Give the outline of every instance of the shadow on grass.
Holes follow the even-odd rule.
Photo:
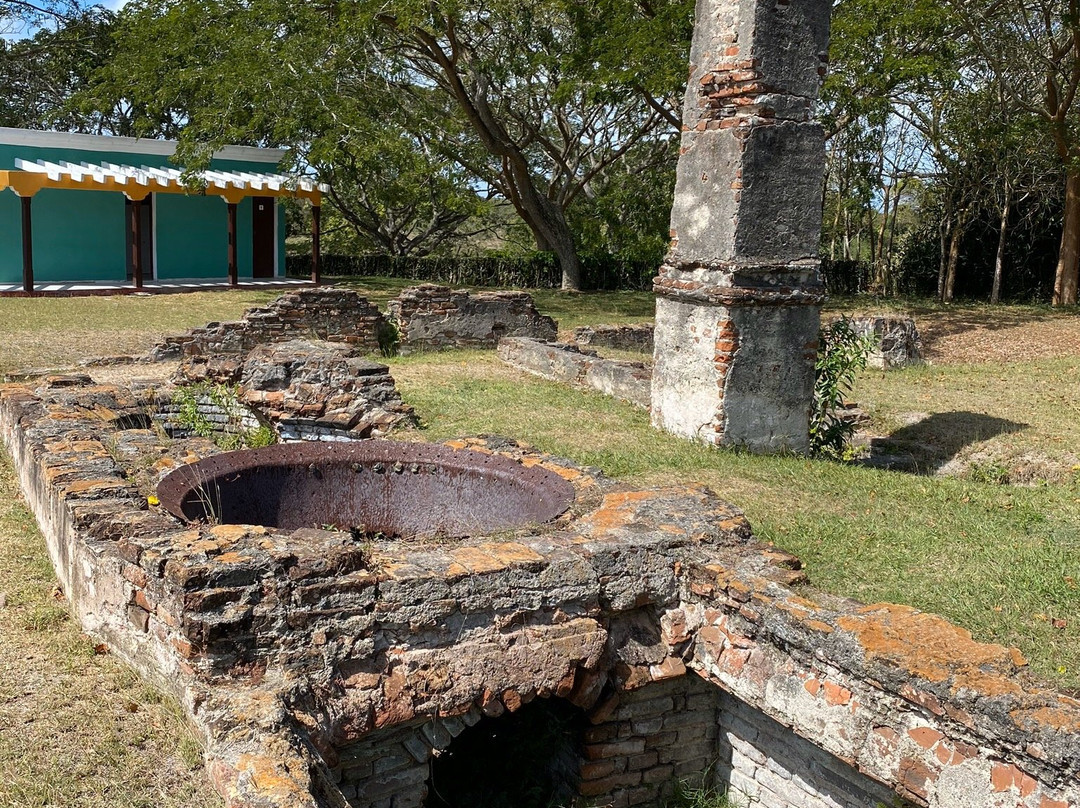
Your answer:
[[[963,411],[933,414],[913,424],[900,428],[888,436],[870,440],[871,456],[864,462],[870,466],[927,475],[933,474],[968,446],[1000,435],[1017,433],[1029,425],[987,415]]]

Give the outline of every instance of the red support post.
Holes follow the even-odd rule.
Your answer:
[[[228,268],[229,282],[230,286],[234,287],[238,286],[237,241],[237,204],[233,203],[227,203],[228,215]]]
[[[133,284],[136,289],[141,290],[143,285],[142,240],[141,212],[142,200],[132,200],[131,210],[132,220],[132,252]]]
[[[24,195],[21,199],[22,225],[23,269],[23,291],[29,294],[34,294],[33,251],[31,208],[32,197]]]

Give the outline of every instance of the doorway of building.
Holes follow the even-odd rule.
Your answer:
[[[144,199],[139,207],[140,213],[140,248],[142,272],[145,279],[150,279],[154,277],[153,253],[153,232],[152,221],[153,193]],[[125,198],[125,233],[126,277],[129,282],[134,279],[134,257],[133,253],[134,227],[133,211],[135,206],[131,200]]]
[[[253,242],[252,257],[254,278],[272,278],[275,274],[275,254],[276,250],[275,223],[276,205],[273,197],[252,197],[252,234]]]

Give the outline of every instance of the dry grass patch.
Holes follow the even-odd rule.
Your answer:
[[[72,366],[82,358],[146,352],[163,334],[175,333],[210,322],[236,319],[248,308],[275,298],[281,292],[259,291],[226,291],[168,295],[49,298],[0,298],[0,374],[27,367],[59,368]]]

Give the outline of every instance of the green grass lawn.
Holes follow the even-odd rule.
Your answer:
[[[574,391],[510,370],[490,352],[445,352],[389,360],[404,398],[417,409],[427,440],[484,432],[507,435],[641,486],[703,482],[747,512],[758,536],[802,557],[814,588],[867,601],[896,601],[945,615],[984,640],[1020,647],[1035,673],[1066,689],[1080,689],[1080,472],[1030,487],[992,485],[967,479],[917,476],[792,457],[761,457],[695,445],[652,430],[645,412],[600,395]],[[52,578],[40,536],[20,501],[7,458],[0,459],[0,590],[8,604],[0,610],[0,785],[0,806],[220,805],[195,769],[198,755],[172,708],[86,640],[51,594]],[[933,417],[930,437],[971,453],[995,444],[1007,451],[1063,455],[1080,447],[1076,399],[1080,356],[1042,360],[1009,367],[977,362],[862,375],[855,395],[886,433],[905,430],[911,412]],[[247,306],[270,299],[272,293],[225,292],[138,298],[0,299],[0,372],[26,366],[69,366],[87,356],[145,351],[161,334],[216,320],[237,318]],[[644,293],[565,293],[536,292],[539,307],[567,328],[583,325],[651,320],[652,296]],[[956,307],[934,313],[939,327],[991,317],[1023,325],[1026,308],[1009,321],[1009,310]],[[405,280],[358,278],[348,283],[381,303],[411,284]],[[80,749],[61,764],[55,750]],[[1021,426],[1003,432],[1000,421]]]
[[[1070,689],[1080,685],[1080,474],[1067,485],[1004,487],[951,478],[926,477],[794,457],[765,457],[698,446],[652,430],[646,412],[598,394],[574,391],[515,373],[486,352],[459,352],[441,355],[418,355],[392,360],[392,371],[406,400],[415,406],[431,440],[467,434],[496,433],[527,441],[544,450],[601,468],[610,475],[642,485],[703,482],[746,511],[758,536],[802,557],[814,587],[868,602],[893,601],[940,613],[971,630],[977,638],[1019,647],[1038,674]],[[1055,628],[1052,621],[1065,619],[1065,628]]]

